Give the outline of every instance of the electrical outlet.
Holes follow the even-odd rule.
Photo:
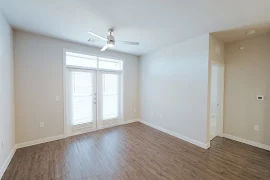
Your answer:
[[[257,100],[259,101],[263,101],[264,100],[264,96],[262,95],[257,95]]]
[[[44,128],[45,127],[45,123],[44,122],[40,122],[40,128]]]
[[[259,131],[259,126],[258,125],[254,125],[254,129],[255,131]]]

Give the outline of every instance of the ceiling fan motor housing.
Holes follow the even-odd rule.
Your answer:
[[[107,36],[107,44],[111,46],[114,46],[115,44],[115,39],[113,35],[111,34]]]
[[[113,35],[109,35],[108,37],[107,35],[107,40],[110,41],[116,42],[115,41],[115,39]]]

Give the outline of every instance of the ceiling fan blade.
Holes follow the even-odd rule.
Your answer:
[[[101,50],[101,51],[105,51],[108,47],[107,43]]]
[[[103,40],[107,41],[107,38],[105,38],[96,34],[92,32],[88,31],[88,33]]]
[[[139,45],[139,42],[135,42],[127,41],[119,41],[123,44],[134,45]]]

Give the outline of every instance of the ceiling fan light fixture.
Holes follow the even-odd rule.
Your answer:
[[[115,45],[116,44],[112,41],[108,41],[107,44],[108,47],[114,47]]]

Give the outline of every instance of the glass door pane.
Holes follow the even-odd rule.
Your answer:
[[[101,111],[101,117],[104,123],[106,121],[117,120],[119,117],[119,101],[120,97],[119,88],[119,74],[107,73],[102,73],[101,82],[102,80],[102,88],[101,86],[102,91],[102,95],[101,100],[102,98],[101,106],[102,110]]]
[[[86,127],[93,126],[96,122],[96,79],[95,72],[89,71],[72,71],[71,74],[72,83],[71,84],[71,112],[72,110],[71,117],[71,125],[72,123],[73,128]]]

